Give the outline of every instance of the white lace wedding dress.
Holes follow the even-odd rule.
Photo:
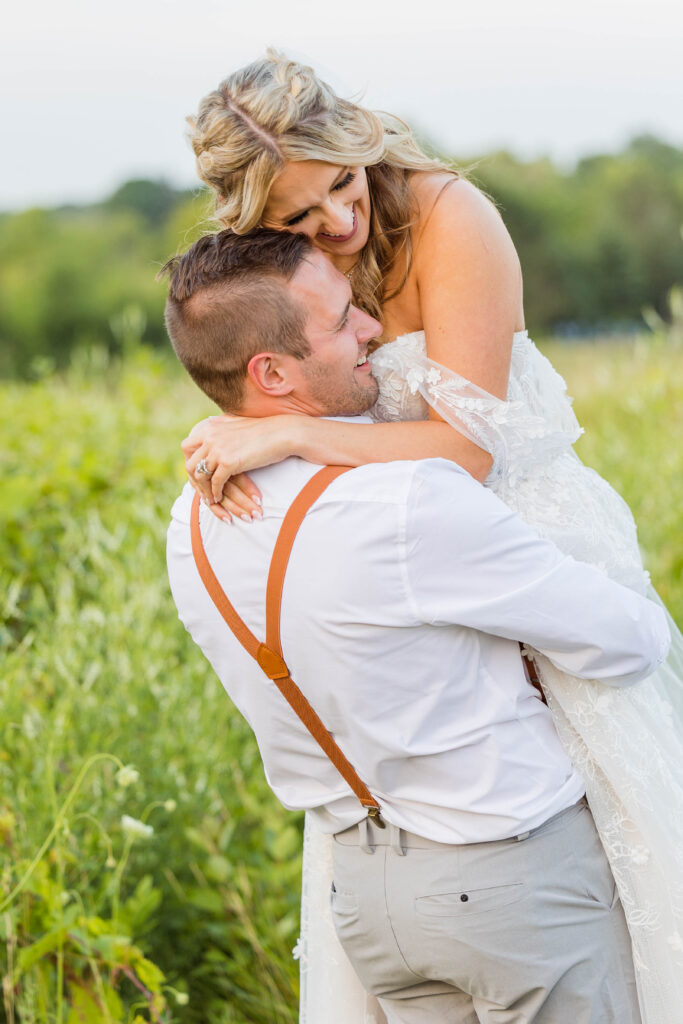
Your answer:
[[[632,938],[643,1024],[672,1024],[683,1019],[683,641],[672,621],[673,653],[654,676],[632,688],[620,690],[568,676],[537,656],[547,699],[562,740],[586,783],[590,805],[616,880]],[[582,432],[572,410],[564,382],[524,332],[515,333],[507,401],[501,401],[426,357],[423,332],[407,335],[385,345],[372,355],[373,373],[380,383],[380,395],[372,417],[384,421],[425,419],[430,404],[447,422],[493,455],[494,463],[487,485],[537,531],[576,558],[594,564],[616,581],[645,593],[650,581],[641,564],[634,522],[626,504],[597,473],[583,465],[571,447]],[[301,1024],[380,1024],[385,1018],[376,1000],[364,993],[336,939],[330,915],[331,840],[307,823],[305,835],[301,938],[296,949],[301,969]]]

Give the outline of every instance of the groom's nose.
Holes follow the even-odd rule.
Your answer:
[[[359,343],[363,344],[381,336],[382,332],[382,325],[375,319],[357,307],[353,307],[356,315],[358,319],[355,328],[356,336]]]

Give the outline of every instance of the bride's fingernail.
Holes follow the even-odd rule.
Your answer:
[[[262,520],[263,516],[263,512],[259,509],[257,509],[252,511],[251,516],[252,514],[252,519]]]
[[[245,522],[250,523],[252,522],[252,518],[248,514],[244,513],[242,514],[241,515],[241,519]]]
[[[221,518],[223,522],[231,524],[232,522],[232,518],[228,515],[221,515],[220,518]]]
[[[256,495],[252,495],[252,499],[257,505],[262,506],[262,500],[260,496]]]

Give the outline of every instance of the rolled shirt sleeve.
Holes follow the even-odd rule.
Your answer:
[[[490,491],[480,485],[457,466],[444,460],[428,460],[417,465],[407,508],[406,537],[406,572],[408,589],[418,617],[434,625],[461,625],[525,643],[547,656],[559,669],[573,675],[599,680],[614,687],[632,685],[651,674],[668,654],[670,636],[664,613],[656,604],[609,579],[597,569],[563,554],[554,544],[540,537]]]

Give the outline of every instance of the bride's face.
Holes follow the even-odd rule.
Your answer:
[[[304,233],[339,266],[347,262],[342,258],[356,255],[368,241],[370,222],[370,201],[366,173],[363,167],[340,166],[318,161],[289,162],[272,184],[261,222],[264,227]]]

